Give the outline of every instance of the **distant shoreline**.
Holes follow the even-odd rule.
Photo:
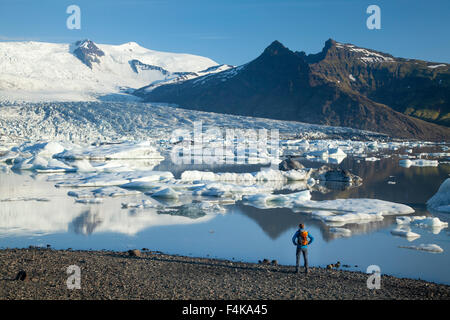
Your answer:
[[[29,249],[0,249],[0,299],[57,299],[70,300],[75,299],[90,300],[117,299],[148,300],[245,300],[342,299],[419,299],[448,300],[450,296],[450,286],[420,280],[401,278],[385,275],[381,275],[381,288],[377,290],[368,290],[366,283],[369,275],[361,272],[338,270],[331,270],[313,267],[308,275],[293,273],[294,266],[265,265],[204,258],[196,258],[165,254],[153,251],[138,252],[138,256],[132,256],[127,252],[103,251],[78,251],[31,248]],[[68,272],[67,268],[72,265],[78,266],[81,273],[80,280],[80,289],[68,289],[67,282],[71,276],[71,285],[75,284],[73,269]],[[21,269],[26,272],[26,280],[14,280]]]

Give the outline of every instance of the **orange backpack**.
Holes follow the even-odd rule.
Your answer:
[[[298,236],[298,244],[303,245],[301,246],[307,245],[309,241],[308,240],[308,232],[306,231],[301,231]]]

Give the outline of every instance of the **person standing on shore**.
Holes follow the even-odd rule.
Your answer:
[[[299,223],[299,228],[295,233],[292,239],[293,244],[296,245],[296,268],[294,272],[299,273],[299,269],[300,255],[303,254],[304,261],[305,273],[306,275],[308,272],[308,251],[307,249],[309,244],[311,244],[314,240],[314,238],[305,230],[304,225],[303,223]]]

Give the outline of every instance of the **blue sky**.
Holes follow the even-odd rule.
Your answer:
[[[42,0],[38,1],[12,0],[0,0],[0,41],[27,40],[54,42],[73,42],[80,39],[88,38],[98,43],[118,44],[134,41],[147,48],[163,51],[192,53],[209,57],[220,63],[239,65],[254,59],[274,40],[278,40],[291,49],[308,53],[315,53],[321,50],[325,41],[329,38],[393,54],[400,57],[415,58],[439,62],[450,62],[450,0],[390,0],[386,1],[344,0],[150,0],[89,0]],[[369,30],[366,26],[366,7],[376,3],[381,9],[381,30]],[[78,5],[81,10],[81,30],[70,30],[66,28],[67,13],[66,8],[72,4]]]

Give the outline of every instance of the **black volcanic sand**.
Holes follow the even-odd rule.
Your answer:
[[[78,251],[29,248],[31,249],[10,249],[0,250],[0,299],[172,299],[176,300],[187,299],[249,299],[254,300],[289,299],[449,299],[450,286],[431,283],[421,280],[403,279],[385,275],[381,276],[381,290],[369,290],[366,285],[368,274],[339,270],[329,270],[322,268],[312,268],[308,275],[293,273],[295,267],[244,263],[221,260],[166,255],[158,252],[144,251],[138,256],[131,256],[126,252],[98,251]],[[66,282],[69,276],[66,268],[71,265],[78,265],[81,269],[81,289],[68,290]],[[28,275],[24,281],[15,279],[21,269]]]

